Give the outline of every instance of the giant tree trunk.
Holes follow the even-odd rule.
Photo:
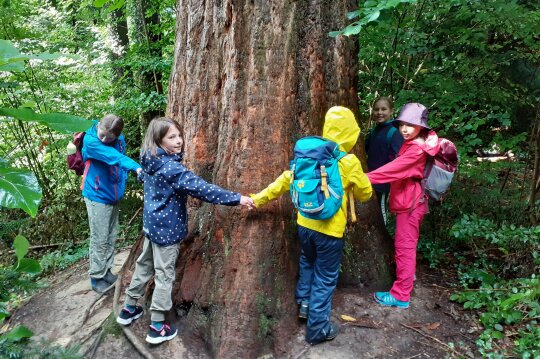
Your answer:
[[[261,190],[288,167],[294,141],[302,136],[321,133],[325,111],[333,105],[344,105],[357,112],[356,83],[357,40],[341,37],[334,39],[327,35],[329,31],[344,28],[347,12],[356,8],[356,1],[216,1],[178,0],[175,58],[170,81],[168,115],[180,122],[184,130],[186,166],[209,181],[244,194]],[[287,195],[261,209],[250,212],[241,209],[190,202],[190,234],[182,245],[173,297],[175,303],[190,308],[186,328],[204,338],[213,354],[218,357],[255,357],[266,352],[283,352],[292,332],[298,329],[294,296],[299,248],[296,239],[295,213]],[[379,284],[388,280],[385,233],[375,205],[360,210],[363,220],[348,237],[359,259],[345,262],[358,264],[350,268],[345,276],[348,284]]]

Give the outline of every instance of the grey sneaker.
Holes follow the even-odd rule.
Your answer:
[[[117,275],[112,274],[111,270],[109,269],[108,269],[106,274],[102,279],[109,283],[110,285],[115,283],[118,277]]]
[[[307,319],[308,317],[309,306],[309,302],[306,300],[302,300],[299,305],[298,317],[301,319]]]
[[[92,289],[96,292],[101,294],[106,292],[112,288],[113,286],[102,278],[91,278],[91,283]]]

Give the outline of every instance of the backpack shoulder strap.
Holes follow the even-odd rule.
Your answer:
[[[386,139],[387,146],[390,148],[391,146],[393,137],[397,130],[395,126],[394,128],[393,124],[387,132]]]

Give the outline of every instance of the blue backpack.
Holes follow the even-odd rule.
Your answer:
[[[339,145],[334,142],[318,136],[300,138],[296,143],[294,149],[294,158],[290,164],[291,175],[290,193],[294,206],[298,209],[301,215],[311,219],[322,220],[331,218],[341,206],[344,192],[338,166],[338,161],[347,154],[339,150]]]

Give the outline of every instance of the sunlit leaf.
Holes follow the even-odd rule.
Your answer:
[[[9,332],[5,334],[5,338],[10,340],[13,341],[18,341],[25,338],[29,338],[33,336],[34,335],[32,331],[26,327],[22,326],[17,326]]]
[[[13,246],[14,246],[16,255],[19,261],[27,254],[29,247],[30,246],[28,241],[25,237],[21,235],[17,235],[14,241]]]
[[[33,217],[36,215],[42,195],[41,190],[36,177],[30,170],[14,168],[5,166],[0,166],[0,207],[13,208],[20,208]]]
[[[75,132],[80,132],[86,130],[93,124],[81,117],[69,114],[55,113],[38,114],[31,109],[22,107],[17,109],[11,108],[0,108],[0,115],[11,117],[24,121],[33,122],[38,122],[56,131],[69,134]]]

